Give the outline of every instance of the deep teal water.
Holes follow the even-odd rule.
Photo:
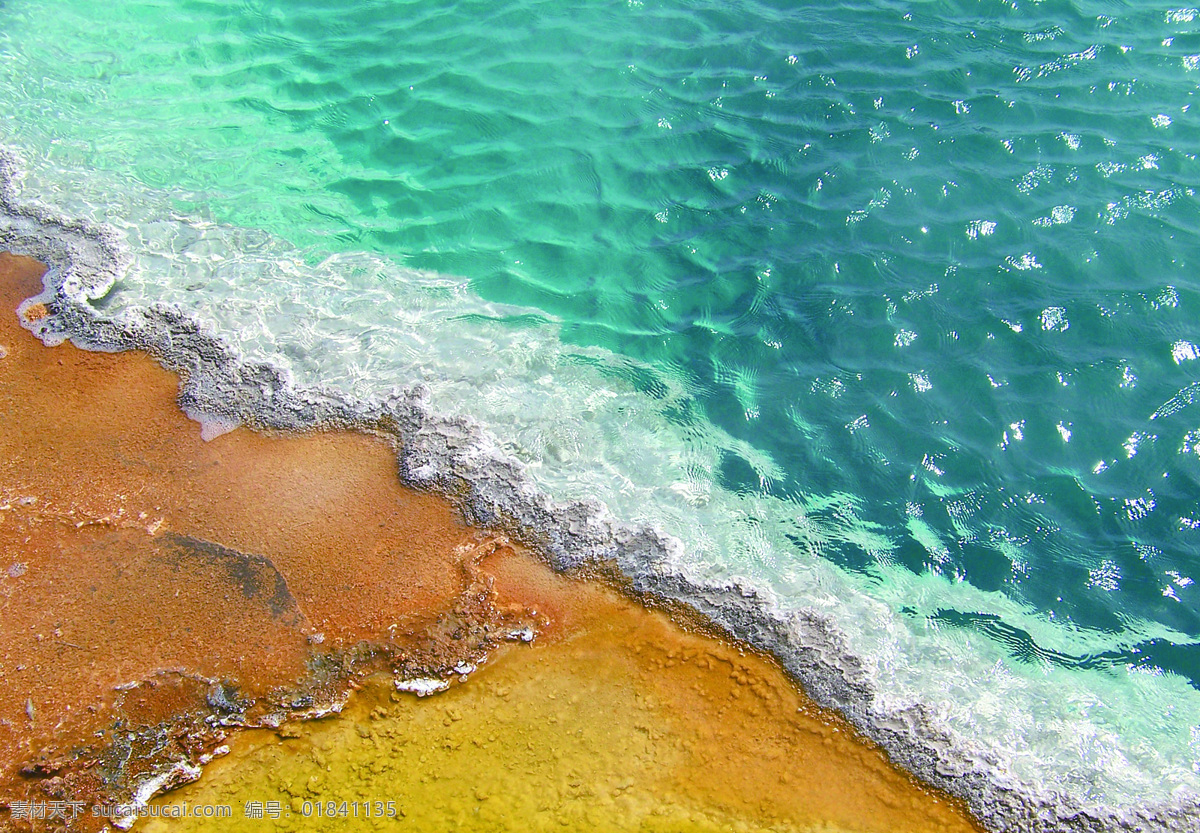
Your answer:
[[[483,300],[529,308],[534,320],[557,322],[564,343],[626,356],[600,372],[643,393],[682,434],[717,430],[732,438],[708,476],[717,488],[804,509],[807,519],[837,527],[848,504],[873,535],[814,538],[804,526],[787,533],[795,552],[771,555],[771,563],[816,556],[882,586],[897,569],[1004,596],[1028,615],[1020,623],[952,594],[899,606],[912,627],[960,631],[997,649],[1016,667],[1173,672],[1200,689],[1200,441],[1200,165],[1200,12],[1171,5],[1093,0],[886,2],[464,2],[122,2],[91,4],[13,2],[0,9],[5,94],[28,122],[6,126],[4,135],[46,170],[96,168],[160,193],[173,211],[290,240],[312,264],[329,255],[367,251],[408,267],[464,278]],[[111,222],[122,215],[117,200],[72,207]],[[1086,651],[1055,641],[1058,632],[1080,636]]]

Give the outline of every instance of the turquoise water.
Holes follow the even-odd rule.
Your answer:
[[[1178,6],[1108,2],[611,2],[133,2],[43,4],[13,0],[0,7],[0,93],[13,114],[0,137],[26,157],[28,197],[121,228],[136,258],[130,277],[102,302],[115,313],[160,300],[188,308],[248,352],[365,395],[422,380],[441,407],[474,415],[558,497],[600,497],[619,516],[654,522],[679,535],[698,574],[744,576],[797,607],[812,606],[836,616],[898,702],[933,702],[956,732],[1004,754],[1008,771],[1101,801],[1156,800],[1197,784],[1200,754],[1200,407],[1200,165],[1200,12]]]

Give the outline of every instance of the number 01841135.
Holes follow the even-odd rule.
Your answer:
[[[306,801],[301,804],[300,813],[305,817],[350,818],[367,818],[396,817],[398,813],[395,801],[388,800],[354,801],[331,801]]]

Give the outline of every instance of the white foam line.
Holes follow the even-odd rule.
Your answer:
[[[1200,831],[1200,797],[1189,792],[1146,806],[1113,806],[1025,781],[1011,774],[997,752],[957,734],[933,705],[906,701],[878,687],[878,662],[855,654],[831,617],[815,609],[788,610],[769,592],[735,580],[706,581],[689,576],[683,543],[653,526],[623,523],[597,500],[556,503],[535,484],[522,464],[503,451],[496,438],[471,419],[439,415],[430,405],[430,390],[419,383],[379,399],[357,399],[329,387],[296,384],[280,367],[239,355],[214,333],[178,309],[157,304],[128,311],[117,320],[105,316],[90,302],[108,293],[132,261],[113,230],[82,221],[65,220],[46,207],[16,199],[13,184],[20,170],[15,154],[0,151],[0,248],[37,258],[49,266],[40,300],[51,314],[26,325],[48,345],[68,338],[81,347],[99,350],[145,349],[170,369],[187,370],[178,399],[186,412],[202,421],[283,429],[358,425],[385,426],[398,437],[400,471],[408,484],[445,493],[475,524],[506,527],[511,534],[542,549],[560,569],[598,559],[617,563],[639,591],[684,601],[742,640],[773,653],[818,702],[835,708],[919,777],[965,799],[984,825],[996,831]]]

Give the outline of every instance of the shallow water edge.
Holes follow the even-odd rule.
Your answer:
[[[936,724],[929,709],[884,712],[858,659],[847,651],[835,625],[817,612],[784,614],[753,588],[732,584],[699,584],[675,566],[679,543],[655,529],[624,524],[598,503],[557,504],[538,491],[518,463],[503,454],[481,426],[432,413],[419,386],[383,401],[352,402],[331,390],[296,387],[275,368],[251,364],[232,354],[222,340],[176,310],[156,307],[140,310],[136,320],[107,320],[89,301],[102,297],[120,276],[129,259],[115,234],[87,223],[65,220],[44,207],[15,203],[11,185],[20,168],[11,153],[0,159],[0,247],[38,259],[48,265],[44,292],[30,303],[44,304],[46,314],[28,325],[48,345],[69,339],[79,346],[96,350],[144,349],[169,368],[185,374],[178,401],[187,413],[216,431],[239,424],[271,429],[370,426],[384,429],[397,439],[401,474],[407,485],[444,494],[476,525],[499,528],[545,555],[559,569],[615,563],[635,592],[687,605],[733,636],[772,654],[819,704],[837,709],[895,760],[926,781],[966,800],[977,817],[994,830],[1200,830],[1200,798],[1185,795],[1168,806],[1124,808],[1090,804],[1006,777],[965,741],[951,736]]]

